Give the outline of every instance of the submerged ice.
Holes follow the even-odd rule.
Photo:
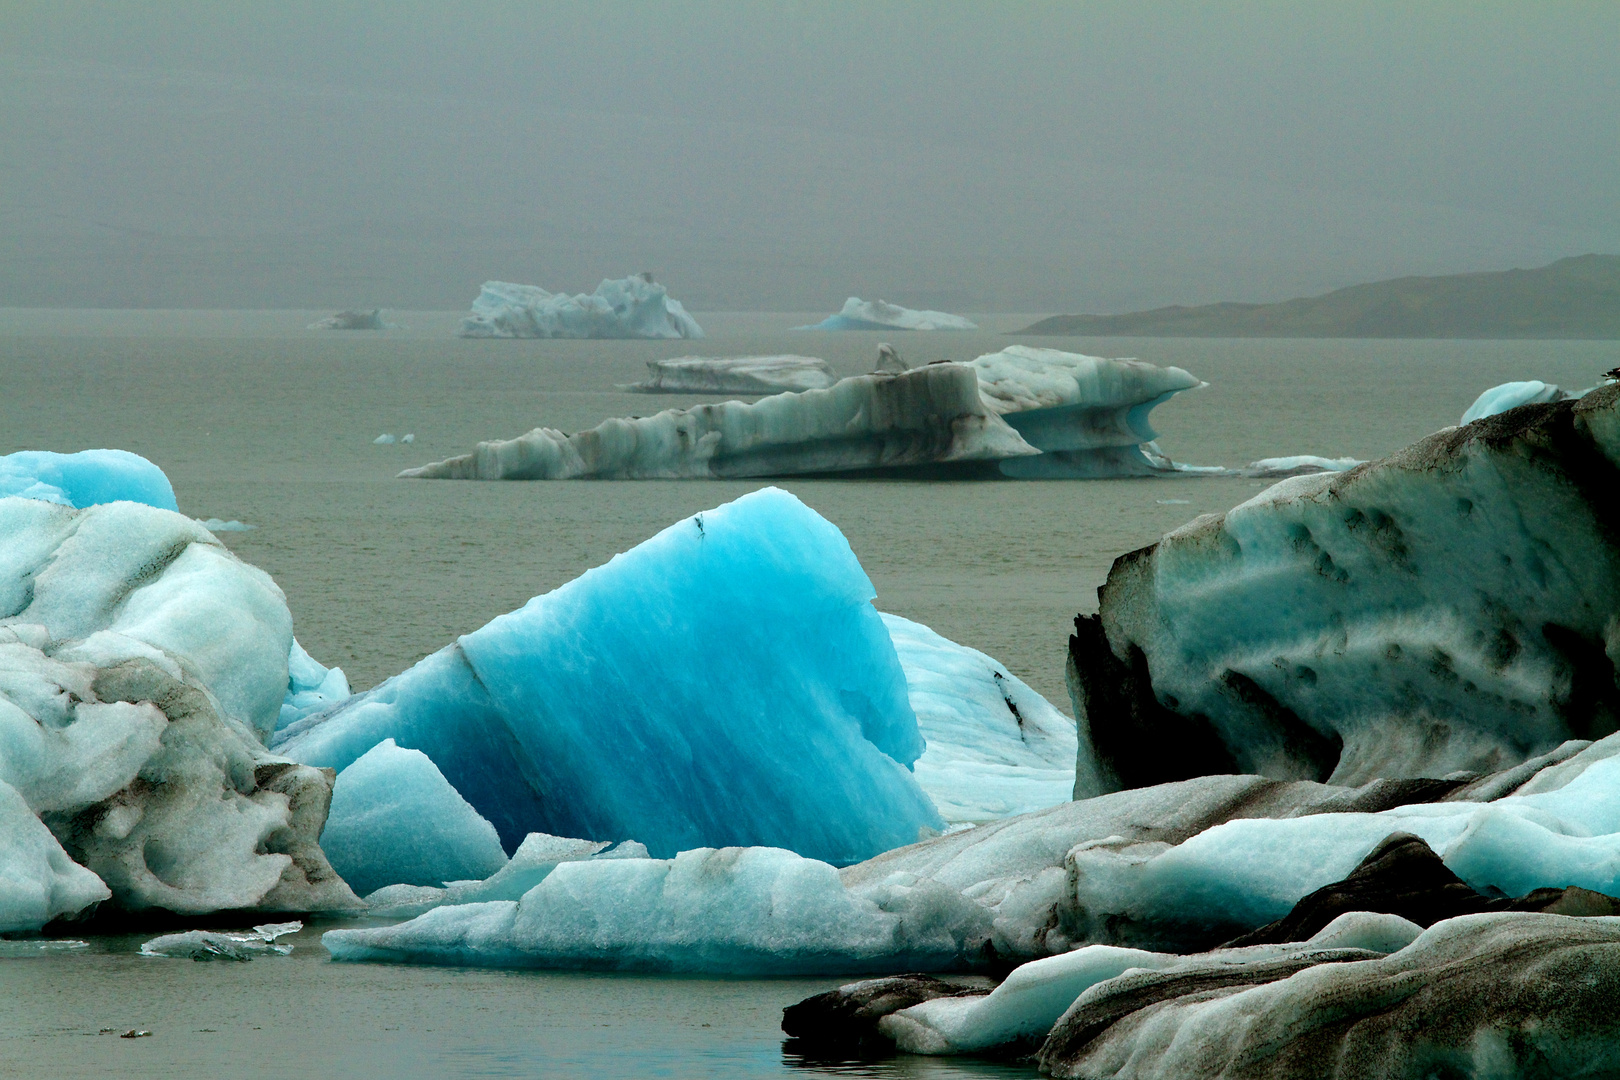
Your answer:
[[[702,329],[678,301],[668,297],[665,287],[654,282],[650,273],[621,279],[601,281],[594,293],[571,295],[550,292],[535,286],[494,281],[486,282],[461,325],[460,336],[476,338],[703,338]]]

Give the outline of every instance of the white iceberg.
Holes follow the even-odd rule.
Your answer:
[[[282,593],[264,573],[241,562],[199,523],[174,512],[120,500],[80,510],[29,499],[0,498],[0,612],[0,703],[0,777],[90,877],[100,877],[116,907],[196,914],[224,909],[317,910],[359,903],[332,871],[317,845],[331,783],[324,774],[267,753],[259,740],[272,729],[287,693],[291,622]],[[0,878],[19,872],[4,864]]]
[[[281,730],[272,746],[297,761],[342,770],[386,738],[423,753],[512,849],[530,832],[608,840],[636,839],[662,857],[694,847],[731,844],[786,847],[836,863],[853,862],[945,826],[909,769],[924,749],[894,646],[871,601],[873,588],[838,530],[786,492],[767,488],[672,526],[631,551],[468,635],[373,690]]]
[[[116,501],[133,501],[168,510],[178,510],[172,485],[159,467],[139,455],[116,449],[96,449],[67,454],[44,451],[21,451],[0,457],[0,497],[16,496],[81,508]]]
[[[1075,724],[993,658],[944,638],[924,625],[885,613],[883,617],[905,674],[910,701],[927,747],[914,765],[915,777],[949,826],[977,824],[1069,802],[1074,787],[1077,740]]]
[[[685,357],[648,361],[649,376],[643,382],[619,387],[625,390],[643,393],[764,394],[829,388],[838,380],[825,360],[795,355],[773,355],[730,358]]]
[[[702,329],[678,301],[669,298],[664,287],[655,283],[649,273],[623,279],[602,281],[593,294],[554,294],[535,286],[494,281],[486,282],[461,325],[460,336],[476,338],[703,338]]]
[[[424,753],[399,747],[387,738],[337,774],[321,845],[330,863],[352,888],[363,894],[393,884],[442,886],[445,882],[487,878],[505,866],[507,859],[495,829],[458,794]]]
[[[291,954],[294,946],[277,942],[278,938],[300,931],[304,926],[299,920],[290,922],[256,925],[249,931],[217,931],[199,930],[163,935],[145,942],[139,951],[145,956],[211,961],[216,960],[249,961],[259,956]]]
[[[400,884],[385,886],[366,895],[368,914],[377,917],[409,918],[440,906],[500,900],[517,901],[561,863],[598,858],[649,858],[646,847],[632,841],[614,845],[606,841],[588,841],[531,832],[497,873],[481,880],[453,881],[441,886]]]
[[[1260,478],[1282,478],[1325,472],[1342,472],[1363,464],[1362,460],[1347,457],[1329,458],[1313,455],[1293,455],[1260,459],[1236,471],[1239,475]]]
[[[111,896],[111,892],[97,875],[74,862],[16,789],[0,779],[0,934],[36,931],[55,918],[74,915]],[[0,722],[9,727],[8,702],[0,697]]]
[[[661,412],[648,418],[611,419],[590,430],[572,435],[541,427],[515,439],[480,443],[472,453],[399,473],[405,478],[501,480],[732,478],[911,467],[976,465],[1039,452],[984,403],[974,371],[962,364],[936,364],[896,375],[878,374],[843,379],[829,389],[780,394],[749,403],[734,401]]]
[[[849,297],[840,313],[828,317],[819,323],[795,328],[801,330],[821,330],[832,331],[861,330],[970,331],[978,329],[977,325],[960,316],[932,310],[913,310],[881,300],[863,301],[856,297]]]

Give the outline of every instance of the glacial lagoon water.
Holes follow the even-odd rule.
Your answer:
[[[287,593],[301,642],[322,663],[343,665],[356,689],[375,684],[459,635],[602,562],[678,519],[767,482],[464,483],[393,480],[396,471],[544,424],[571,432],[614,417],[692,405],[704,397],[630,395],[613,387],[642,378],[646,359],[794,352],[824,357],[844,375],[869,370],[879,341],[891,340],[909,362],[967,358],[1019,341],[1182,366],[1209,382],[1154,412],[1164,451],[1183,463],[1234,465],[1281,454],[1378,457],[1455,420],[1483,388],[1530,377],[1582,389],[1620,361],[1620,342],[1343,341],[1005,338],[1026,316],[973,316],[981,333],[798,333],[787,330],[826,314],[697,314],[709,337],[699,341],[462,341],[452,336],[459,312],[388,312],[406,330],[314,333],[303,328],[327,312],[0,312],[0,450],[118,447],[146,455],[168,471],[184,513],[256,526],[221,538],[246,559],[268,570]],[[89,949],[0,961],[0,1076],[194,1076],[285,1071],[354,1076],[936,1076],[1031,1075],[994,1064],[913,1059],[838,1065],[803,1062],[782,1050],[779,1008],[842,980],[728,980],[472,971],[328,963],[314,927],[294,938],[295,954],[246,964],[202,964],[137,956],[140,938],[97,939]],[[1062,664],[1070,618],[1089,609],[1113,559],[1200,513],[1223,510],[1257,492],[1257,480],[1190,478],[1144,480],[945,483],[891,480],[776,480],[841,527],[874,582],[879,605],[990,654],[1066,710]],[[373,444],[381,433],[415,435],[413,443]],[[152,1030],[151,1038],[117,1039],[129,1027]]]

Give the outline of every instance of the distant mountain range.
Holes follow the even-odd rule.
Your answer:
[[[1016,333],[1042,335],[1208,337],[1423,338],[1620,338],[1620,256],[1591,254],[1563,259],[1538,269],[1402,278],[1347,287],[1319,296],[1267,304],[1221,303],[1199,306],[1175,306],[1118,315],[1058,315],[1040,321]]]

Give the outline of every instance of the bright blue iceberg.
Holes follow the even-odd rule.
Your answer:
[[[786,492],[768,488],[677,523],[631,551],[464,637],[381,686],[278,732],[274,746],[295,760],[341,770],[385,738],[425,753],[460,794],[496,828],[509,852],[531,831],[596,840],[638,839],[658,858],[704,846],[775,846],[841,865],[908,843],[945,824],[908,769],[924,749],[895,647],[871,602],[875,591],[838,529]]]
[[[447,882],[487,878],[508,863],[494,828],[457,793],[425,754],[385,740],[338,774],[321,845],[332,865],[354,890],[364,893],[392,884],[440,886]]]
[[[1528,380],[1501,384],[1484,391],[1463,414],[1459,423],[1467,424],[1476,420],[1496,415],[1526,404],[1554,402],[1580,396],[1563,390],[1559,386],[1538,380]]]
[[[93,449],[67,454],[44,451],[21,451],[0,457],[0,496],[18,496],[81,508],[118,501],[135,502],[177,512],[178,507],[171,483],[159,467],[138,454],[116,449]]]

